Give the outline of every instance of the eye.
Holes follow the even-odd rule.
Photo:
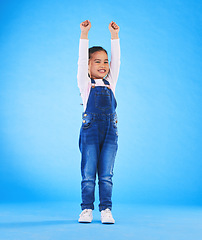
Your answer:
[[[95,63],[100,63],[100,61],[95,61]]]

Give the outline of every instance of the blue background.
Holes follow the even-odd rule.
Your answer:
[[[107,49],[110,57],[110,33],[107,26],[113,19],[120,27],[121,59],[121,68],[116,90],[119,134],[119,146],[115,167],[113,200],[117,203],[172,204],[181,205],[202,205],[201,164],[202,152],[201,128],[202,116],[201,104],[202,100],[201,65],[201,18],[202,6],[201,1],[166,0],[142,1],[69,1],[61,0],[23,1],[5,0],[0,2],[0,178],[0,202],[48,201],[65,200],[80,203],[80,154],[78,146],[78,139],[81,122],[82,107],[76,80],[80,29],[79,24],[86,19],[91,20],[92,26],[89,34],[90,46],[100,45]]]

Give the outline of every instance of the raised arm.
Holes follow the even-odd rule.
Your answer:
[[[81,39],[88,39],[88,33],[91,27],[91,24],[89,20],[87,20],[83,22],[80,24],[81,32],[80,40]]]
[[[91,27],[91,24],[89,20],[86,20],[80,24],[81,32],[79,47],[79,52],[78,67],[77,78],[78,82],[78,86],[80,90],[80,92],[83,98],[88,84],[88,48],[89,42],[88,37],[88,33]]]
[[[111,55],[110,70],[109,77],[111,82],[111,86],[115,92],[115,88],[118,78],[120,66],[120,49],[119,32],[119,27],[116,23],[112,21],[109,25],[109,29],[111,34]]]

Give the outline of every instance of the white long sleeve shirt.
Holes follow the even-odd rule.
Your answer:
[[[88,65],[89,55],[88,57],[89,40],[87,39],[80,39],[79,50],[78,68],[78,72],[77,76],[78,86],[80,90],[81,96],[83,102],[84,112],[86,109],[86,107],[91,87],[91,80],[89,76],[88,75]],[[109,81],[111,89],[115,97],[115,89],[119,73],[120,65],[120,44],[119,39],[111,39],[111,56],[110,69],[109,73],[105,79]],[[95,86],[105,86],[103,80],[101,79],[94,79],[96,83]]]

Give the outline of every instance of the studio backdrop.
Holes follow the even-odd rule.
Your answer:
[[[201,133],[202,112],[201,53],[201,19],[202,6],[201,1],[176,0],[134,1],[69,1],[61,0],[23,1],[12,0],[0,2],[0,179],[0,202],[48,201],[59,200],[80,202],[80,154],[78,144],[83,108],[77,84],[77,68],[80,31],[80,23],[88,18],[93,23],[89,35],[89,46],[99,45],[108,50],[110,60],[110,33],[107,26],[114,20],[120,27],[121,65],[119,77],[116,88],[119,143],[114,172],[114,185],[113,198],[116,203],[125,203],[202,205],[201,171],[202,147]]]

